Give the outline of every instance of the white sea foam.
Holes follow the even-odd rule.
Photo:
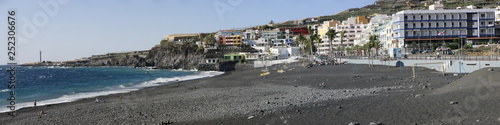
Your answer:
[[[37,101],[37,106],[40,106],[54,104],[70,102],[86,98],[90,98],[100,96],[121,93],[125,93],[133,91],[138,90],[145,87],[157,86],[176,82],[191,80],[197,79],[206,78],[217,76],[223,74],[223,72],[209,71],[203,71],[205,72],[201,72],[198,74],[179,77],[169,78],[158,78],[154,80],[148,81],[134,86],[128,87],[126,87],[122,85],[119,86],[114,89],[103,91],[95,92],[75,93],[67,95],[64,95],[60,97],[52,99],[46,100]],[[33,102],[26,102],[24,103],[17,103],[16,105],[16,109],[24,108],[27,107],[31,107],[33,106]],[[1,108],[0,106],[0,112],[6,112],[10,111],[6,106],[2,106]],[[6,91],[10,91],[7,89],[3,89],[5,90],[1,90],[1,92]]]
[[[158,78],[154,80],[145,82],[141,84],[136,85],[136,87],[145,87],[156,86],[169,83],[183,81],[198,79],[202,78],[206,78],[215,76],[223,74],[223,72],[207,71],[205,72],[201,72],[200,74],[196,75],[191,75],[179,77],[167,78]]]
[[[172,69],[172,71],[198,71],[198,69],[185,70],[181,68],[177,69]]]
[[[7,92],[11,90],[9,89],[2,89],[4,90],[0,90],[0,92]]]

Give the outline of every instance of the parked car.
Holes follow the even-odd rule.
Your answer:
[[[428,50],[425,50],[421,53],[430,53],[435,51],[431,49],[426,49]]]
[[[413,54],[420,53],[422,52],[418,49],[413,49],[411,52]]]
[[[446,47],[438,47],[437,46],[436,51],[452,50],[450,48]]]

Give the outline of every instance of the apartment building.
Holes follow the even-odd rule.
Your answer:
[[[413,49],[433,49],[438,46],[443,46],[457,40],[465,40],[471,44],[476,44],[483,43],[486,41],[494,40],[498,41],[499,37],[494,37],[495,33],[495,16],[494,9],[473,9],[469,10],[407,10],[396,13],[393,17],[392,25],[393,29],[393,38],[398,41],[397,48],[405,48],[404,51],[410,51]]]
[[[220,31],[216,33],[216,38],[220,46],[221,45],[241,45],[242,43],[242,35],[241,31],[237,30],[220,30]]]
[[[341,44],[341,39],[340,32],[344,31],[345,32],[344,36],[342,40],[344,45],[342,46],[347,47],[351,47],[355,45],[355,40],[361,39],[360,38],[360,34],[361,34],[363,30],[368,28],[369,24],[365,24],[361,23],[362,24],[356,24],[342,23],[336,27],[336,31],[339,32],[335,38],[333,44],[334,47],[339,47]]]
[[[257,40],[260,36],[261,32],[258,30],[246,30],[246,31],[242,33],[242,38],[245,43],[245,40]]]
[[[351,47],[355,45],[355,40],[359,40],[360,36],[360,35],[364,29],[368,28],[370,19],[367,18],[363,16],[358,16],[360,17],[353,17],[349,18],[341,23],[339,23],[336,21],[324,22],[324,24],[318,28],[318,32],[323,42],[324,43],[317,43],[318,50],[318,54],[327,54],[330,50],[330,46],[328,40],[328,36],[325,35],[328,30],[331,29],[335,29],[337,33],[332,43],[332,47],[336,49],[340,47],[341,45],[340,38],[341,40],[340,33],[341,31],[345,31],[344,37],[342,41],[343,41],[343,46],[346,47]],[[334,24],[334,26],[331,25]]]
[[[282,32],[288,32],[294,35],[294,36],[303,35],[308,35],[310,34],[307,28],[305,27],[288,27],[284,28],[280,28],[279,30]]]

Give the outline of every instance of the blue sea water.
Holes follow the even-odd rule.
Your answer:
[[[216,72],[210,71],[206,72],[194,71],[170,70],[151,70],[144,68],[122,67],[77,67],[73,68],[59,67],[16,67],[16,84],[15,89],[16,109],[33,106],[33,101],[37,99],[37,106],[75,101],[79,99],[119,93],[124,93],[140,89],[146,87],[156,86],[181,81],[211,77],[223,74],[222,72]],[[7,107],[11,101],[6,101],[10,96],[11,89],[8,89],[10,75],[7,71],[8,66],[0,66],[0,80],[2,84],[0,87],[0,112],[10,111]]]

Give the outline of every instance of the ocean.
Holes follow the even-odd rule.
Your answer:
[[[207,71],[162,70],[153,70],[145,68],[121,67],[17,67],[16,74],[15,99],[16,99],[16,109],[27,107],[32,107],[34,100],[37,100],[37,106],[75,101],[80,99],[112,94],[119,93],[124,93],[140,89],[145,87],[149,87],[173,83],[181,81],[191,80],[212,77],[223,74],[223,72]],[[2,84],[0,87],[0,112],[6,112],[11,110],[7,106],[11,102],[6,99],[10,98],[10,90],[8,87],[10,75],[7,71],[8,66],[0,66],[0,80]]]

